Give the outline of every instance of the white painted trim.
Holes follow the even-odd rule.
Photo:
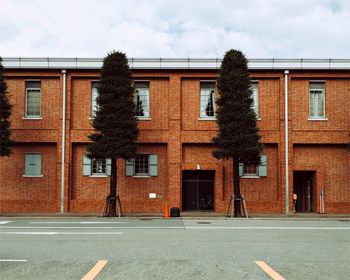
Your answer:
[[[21,118],[24,120],[41,120],[44,119],[40,116],[41,117],[34,117],[26,116]]]
[[[201,121],[214,121],[218,119],[215,117],[199,117],[198,120]]]
[[[148,117],[136,116],[137,120],[142,121],[148,121],[153,119],[150,117]]]
[[[259,179],[262,177],[255,175],[244,175],[239,178],[248,179]]]
[[[328,118],[315,118],[309,117],[308,120],[311,121],[328,121]]]
[[[40,178],[44,176],[42,175],[22,175],[22,177],[31,178]]]
[[[100,174],[102,175],[100,175],[94,174],[91,175],[87,177],[96,178],[105,178],[110,176],[107,175]]]

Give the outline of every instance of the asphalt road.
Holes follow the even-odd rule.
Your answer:
[[[350,219],[328,220],[298,220],[244,219],[235,220],[219,218],[213,219],[174,219],[102,218],[26,218],[0,217],[0,279],[82,279],[101,260],[106,260],[105,265],[95,269],[96,279],[252,279],[277,279],[268,275],[255,261],[262,261],[273,271],[285,279],[350,279]]]

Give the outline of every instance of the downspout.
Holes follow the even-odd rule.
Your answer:
[[[285,194],[286,198],[285,203],[285,214],[288,215],[289,213],[289,150],[288,143],[289,143],[288,136],[288,80],[289,70],[285,70],[284,72],[285,78],[284,85],[285,85],[284,89],[285,101]]]
[[[64,191],[65,185],[64,187],[65,171],[65,148],[66,128],[66,70],[62,70],[63,78],[63,89],[62,94],[63,98],[62,103],[62,140],[61,147],[62,145],[61,162],[61,203],[60,212],[64,214],[64,195],[65,189]]]

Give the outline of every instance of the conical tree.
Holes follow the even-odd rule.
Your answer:
[[[9,157],[12,153],[11,147],[15,144],[10,138],[11,134],[10,125],[10,121],[9,119],[11,115],[12,105],[11,105],[8,97],[7,86],[4,75],[4,69],[2,63],[2,59],[0,56],[0,156],[5,156]]]
[[[250,78],[246,58],[242,52],[237,50],[229,50],[225,55],[221,67],[218,80],[218,88],[220,95],[217,101],[218,109],[216,114],[218,127],[218,135],[212,139],[216,149],[213,154],[216,158],[223,159],[232,159],[233,163],[233,192],[236,198],[241,197],[240,188],[239,165],[240,161],[246,164],[258,164],[260,161],[260,154],[262,146],[256,125],[256,115],[252,107],[253,103],[252,92],[250,89]],[[240,201],[236,202],[234,211],[236,216],[240,215]]]
[[[116,204],[119,199],[117,188],[117,158],[130,159],[135,156],[137,148],[138,129],[136,116],[136,109],[133,96],[133,90],[131,74],[126,56],[124,53],[112,51],[105,57],[101,71],[100,81],[98,85],[97,110],[92,125],[95,131],[88,137],[92,140],[87,149],[89,158],[103,159],[107,158],[111,159],[110,193],[107,200],[109,206],[105,214],[108,216],[117,216]]]

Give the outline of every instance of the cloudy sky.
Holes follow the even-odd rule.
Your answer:
[[[350,58],[350,0],[200,0],[142,0],[113,0],[0,0],[0,55],[4,57],[14,56],[55,57],[104,57],[109,50],[119,50],[126,52],[129,57],[172,57],[211,58],[222,57],[226,50],[233,48],[242,50],[250,58]]]

